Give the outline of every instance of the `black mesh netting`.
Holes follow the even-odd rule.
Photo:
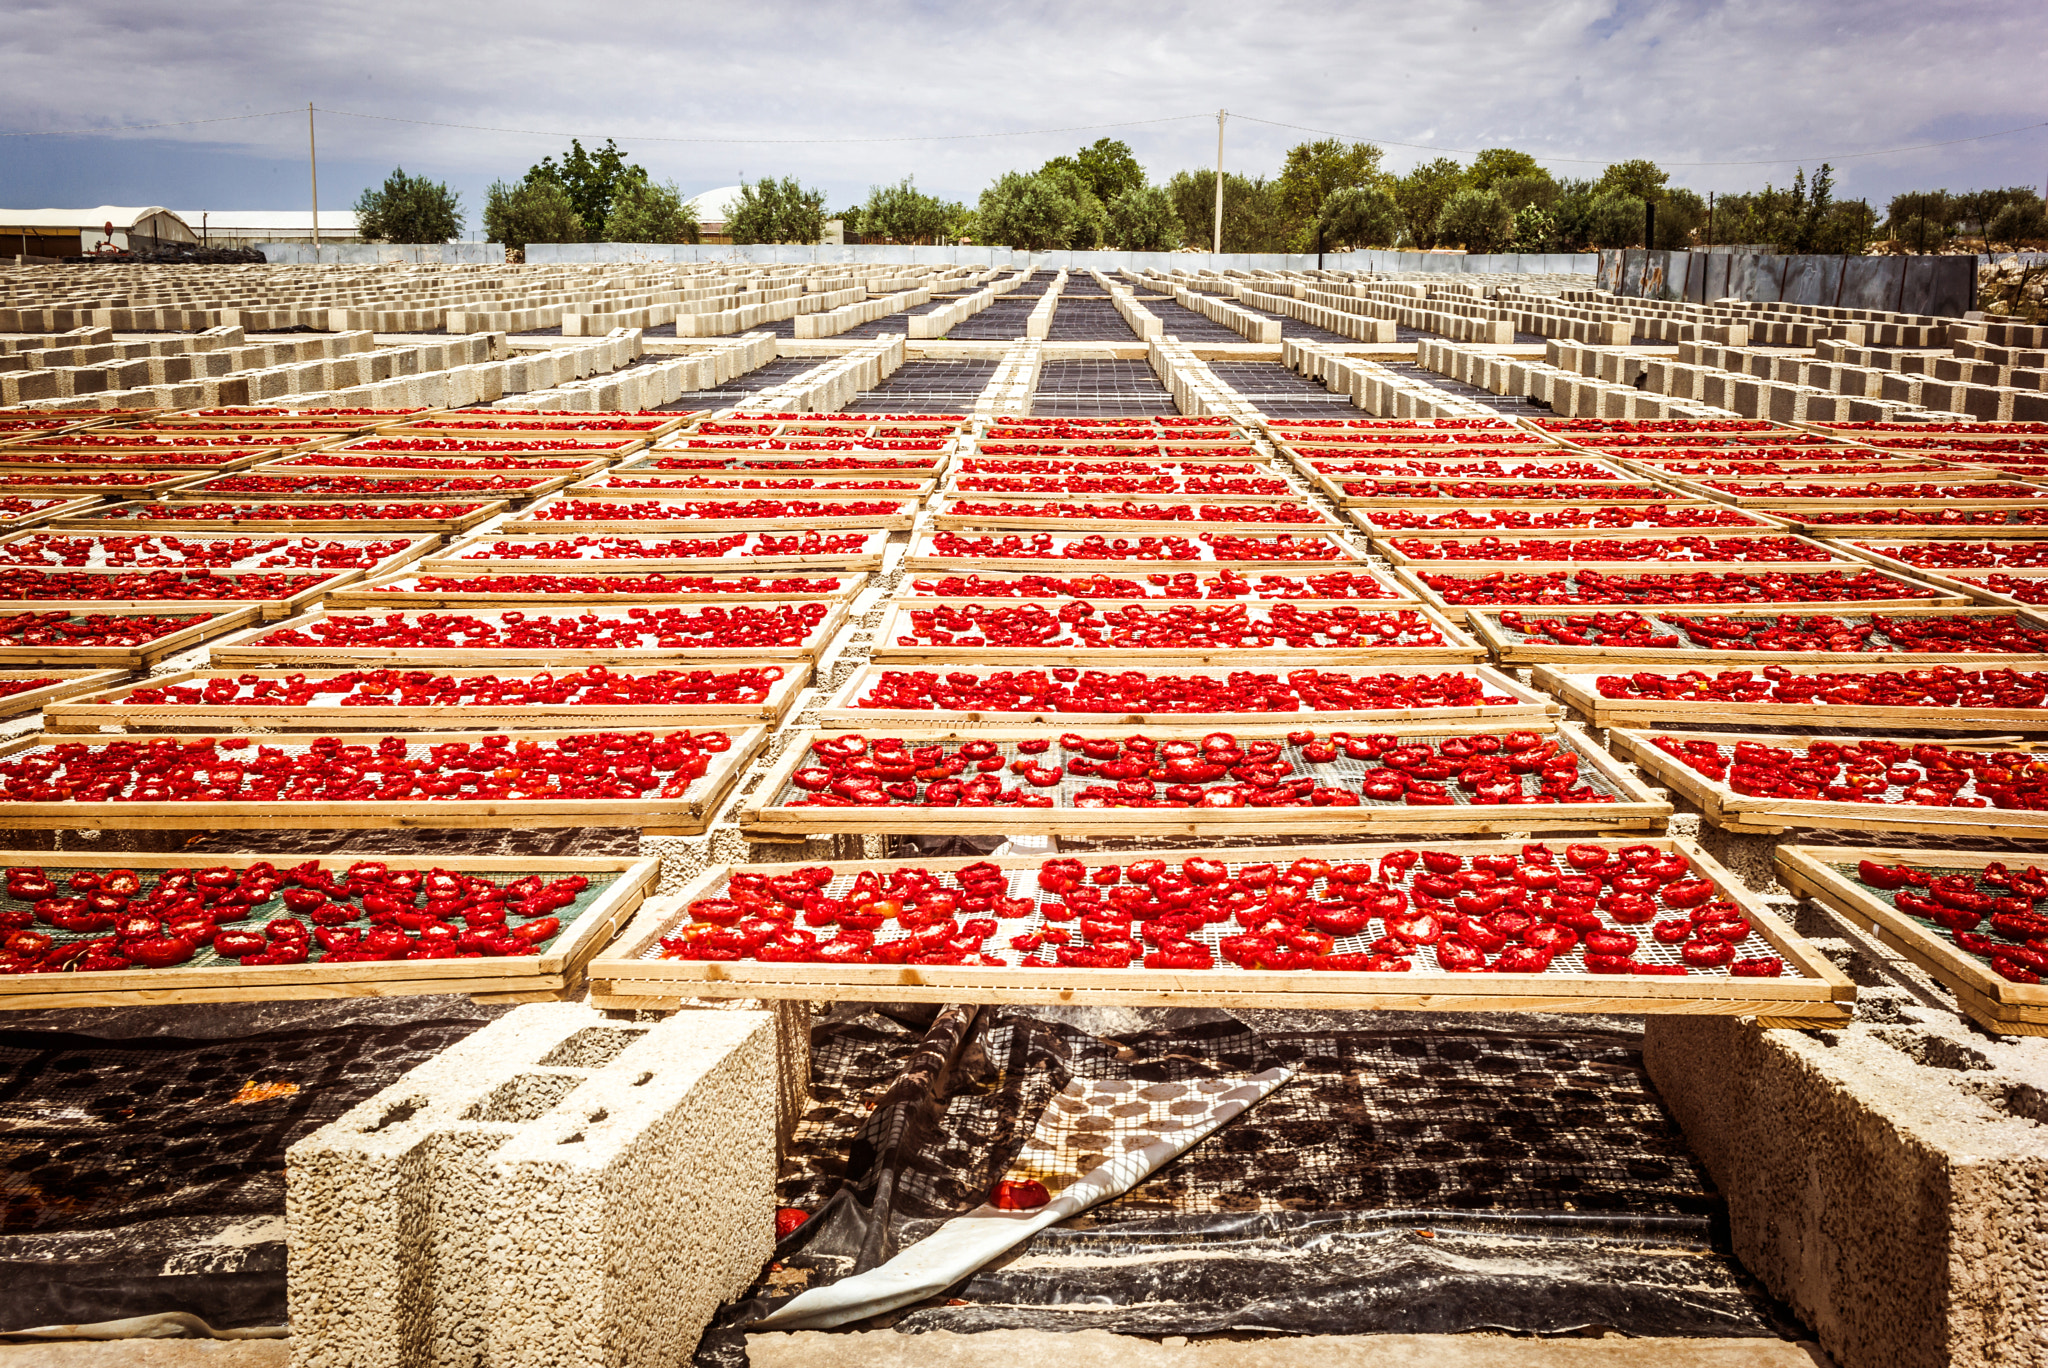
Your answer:
[[[163,1034],[124,1038],[63,1030],[0,1030],[0,1273],[0,1331],[184,1310],[222,1327],[284,1322],[284,1151],[293,1143],[485,1024],[483,1016],[351,1019],[339,1003],[313,1028],[263,1030],[219,1038]],[[300,1004],[301,1018],[316,1013],[314,1004]]]
[[[1764,1336],[1781,1333],[1783,1317],[1738,1269],[1717,1233],[1720,1204],[1643,1072],[1639,1030],[1434,1017],[1350,1027],[1278,1013],[1172,1012],[1161,1029],[1094,1034],[1047,1010],[948,1007],[924,1016],[843,1005],[814,1029],[812,1099],[781,1177],[779,1202],[815,1213],[778,1251],[778,1265],[707,1334],[697,1359],[706,1368],[744,1363],[744,1326],[803,1289],[870,1269],[982,1200],[1013,1159],[1049,1098],[1073,1078],[1177,1081],[1289,1067],[1295,1077],[1248,1112],[1120,1197],[1049,1229],[936,1300],[847,1329],[1102,1329],[1133,1334],[1451,1332],[1489,1328],[1551,1334],[1604,1325],[1639,1334]],[[1100,1028],[1112,1016],[1065,1012]]]

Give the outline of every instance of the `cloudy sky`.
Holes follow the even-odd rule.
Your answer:
[[[607,138],[687,194],[765,175],[793,175],[824,189],[835,209],[904,174],[945,197],[971,201],[991,179],[1106,135],[1125,139],[1155,178],[1214,162],[1217,106],[1232,109],[1224,158],[1231,171],[1272,174],[1289,144],[1325,132],[1380,142],[1396,171],[1437,155],[1506,144],[1539,155],[1557,175],[1593,175],[1608,161],[1647,156],[1699,191],[1745,190],[1832,158],[1841,193],[1881,202],[1899,190],[1941,185],[1954,190],[2048,180],[2048,127],[1882,157],[1850,155],[1973,137],[2048,121],[2048,27],[2033,4],[1883,0],[1566,0],[1538,5],[1439,0],[1418,4],[1117,3],[675,3],[278,3],[10,0],[0,43],[0,134],[65,132],[67,136],[0,136],[0,206],[159,204],[192,209],[304,209],[308,201],[305,103],[318,104],[321,204],[341,209],[398,163],[459,189],[475,230],[486,186],[581,138]],[[70,132],[283,111],[294,114],[104,134]]]

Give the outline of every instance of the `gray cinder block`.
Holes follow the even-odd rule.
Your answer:
[[[686,1011],[654,1024],[615,1022],[581,1004],[544,1004],[512,1012],[292,1147],[286,1175],[294,1368],[411,1368],[415,1365],[623,1365],[685,1362],[715,1307],[747,1286],[772,1248],[778,1081],[776,1016],[759,1011]]]

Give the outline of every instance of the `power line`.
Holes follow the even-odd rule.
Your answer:
[[[906,135],[885,137],[829,138],[677,137],[633,134],[631,141],[694,144],[838,145],[1006,138],[1152,125],[1214,117],[1203,113],[1134,121],[984,133]],[[589,137],[594,141],[597,135],[548,130],[518,129],[424,120],[321,108],[317,111],[348,117],[445,128],[561,138]]]
[[[169,128],[274,117],[299,113],[297,109],[284,110],[158,123],[126,125],[89,129],[30,131],[26,132],[0,132],[0,137],[21,138],[33,137],[92,136],[109,133]]]
[[[1878,157],[1956,145],[2047,127],[2048,121],[1975,136],[1880,150],[1752,160],[1698,161],[1686,162],[1657,160],[1658,166],[1675,168],[1698,167],[1766,166],[1813,162],[1833,162],[1859,158]],[[1261,119],[1254,116],[1232,114],[1236,118],[1281,128],[1362,142],[1463,156],[1477,156],[1479,150],[1450,148],[1400,142],[1382,138],[1361,138],[1332,131]],[[1613,158],[1573,158],[1531,154],[1535,161],[1593,165],[1613,164]]]

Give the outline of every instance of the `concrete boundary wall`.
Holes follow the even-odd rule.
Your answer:
[[[628,262],[706,263],[963,265],[980,268],[1097,270],[1220,271],[1298,271],[1319,269],[1315,253],[1279,254],[1089,251],[1029,252],[1005,247],[959,246],[660,244],[583,243],[579,244],[533,244],[526,249],[528,265]],[[1599,260],[1595,254],[1466,254],[1383,251],[1326,252],[1320,262],[1325,269],[1345,271],[1483,274],[1518,273],[1594,275]]]
[[[1975,308],[1977,257],[1962,255],[1830,256],[1724,252],[1650,251],[1632,249],[1601,251],[1596,275],[1600,286],[1618,296],[1701,302],[1730,297],[1754,301],[1884,310],[1910,314],[1952,317]]]

